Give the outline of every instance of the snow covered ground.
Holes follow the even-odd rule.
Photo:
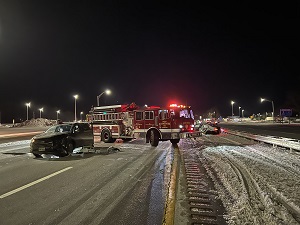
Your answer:
[[[180,142],[180,148],[188,150],[189,154],[194,155],[205,167],[210,177],[213,181],[219,198],[221,199],[226,210],[225,218],[230,225],[250,224],[253,225],[295,225],[300,224],[300,153],[281,148],[274,148],[270,145],[262,144],[243,138],[223,133],[220,135],[205,135],[195,140],[185,140]],[[12,142],[0,144],[1,159],[14,156],[6,153],[28,153],[29,145],[29,140]]]
[[[260,144],[254,142],[250,143],[243,138],[229,135],[203,137],[193,144],[193,148],[190,149],[191,153],[197,155],[214,182],[215,186],[227,212],[226,218],[229,224],[262,224],[274,225],[281,224],[292,225],[300,224],[300,157],[299,153],[280,148],[274,148],[270,145]],[[189,147],[185,144],[184,148]]]
[[[10,142],[0,144],[0,160],[2,159],[14,157],[17,157],[23,154],[27,154],[29,151],[29,146],[30,140],[24,140],[20,141]],[[0,167],[1,169],[1,164]]]

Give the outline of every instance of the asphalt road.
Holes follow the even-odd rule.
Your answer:
[[[235,130],[242,131],[254,134],[268,136],[283,137],[295,139],[300,140],[300,124],[289,124],[267,123],[243,123],[239,122],[233,123],[221,122],[223,123],[220,123],[221,128]]]
[[[137,140],[130,143],[115,144],[116,150],[107,154],[107,143],[96,153],[87,153],[61,158],[51,158],[47,156],[41,159],[35,159],[29,152],[28,141],[1,154],[0,159],[0,224],[8,225],[13,224],[118,224],[162,224],[167,184],[163,183],[169,175],[164,171],[168,163],[166,159],[174,150],[170,142],[161,142],[157,148],[152,147],[143,140]],[[5,145],[2,144],[0,151],[4,151]]]
[[[128,143],[114,143],[115,147],[121,149],[113,151],[108,154],[106,150],[109,146],[105,144],[101,147],[101,151],[94,153],[87,153],[61,158],[51,158],[47,156],[41,159],[36,159],[29,153],[29,140],[35,134],[31,132],[42,132],[42,130],[28,129],[5,128],[6,132],[0,128],[0,224],[8,225],[13,224],[122,224],[161,224],[163,216],[168,177],[169,177],[170,159],[174,151],[170,142],[161,142],[157,148],[152,147],[143,140],[138,140]],[[260,125],[222,123],[221,128],[243,130],[250,133],[300,139],[299,132],[300,126],[273,124]],[[176,215],[177,221],[191,222],[191,217],[186,209],[190,209],[186,200],[186,189],[179,180],[179,196],[182,200],[179,204],[181,210]],[[180,172],[180,176],[185,180],[185,172]],[[195,142],[206,140],[206,135]],[[11,132],[12,136],[7,136],[7,131]],[[184,146],[182,141],[180,148]],[[205,142],[201,149],[206,146]]]

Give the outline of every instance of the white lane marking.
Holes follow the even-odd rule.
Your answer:
[[[16,189],[6,193],[0,196],[0,198],[4,198],[16,193],[27,188],[39,183],[50,178],[59,174],[73,168],[74,167],[68,167],[66,168],[49,175],[39,179],[30,183],[20,187]]]

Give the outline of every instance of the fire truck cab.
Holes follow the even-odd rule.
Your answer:
[[[145,138],[146,142],[151,144],[153,146],[157,146],[160,141],[165,141],[170,140],[172,144],[179,143],[180,139],[200,136],[201,132],[194,130],[194,116],[190,106],[186,106],[173,104],[168,107],[164,108],[158,106],[142,107],[137,106],[135,103],[124,105],[113,105],[109,106],[93,107],[90,112],[88,119],[92,123],[94,136],[94,145],[98,142],[102,141],[108,143],[114,142],[117,139],[121,139],[125,141],[131,140],[135,138]]]

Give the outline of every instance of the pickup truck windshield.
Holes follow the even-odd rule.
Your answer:
[[[54,126],[50,128],[45,132],[47,133],[52,133],[65,132],[69,132],[71,129],[71,125],[67,124],[65,125],[60,125]]]

